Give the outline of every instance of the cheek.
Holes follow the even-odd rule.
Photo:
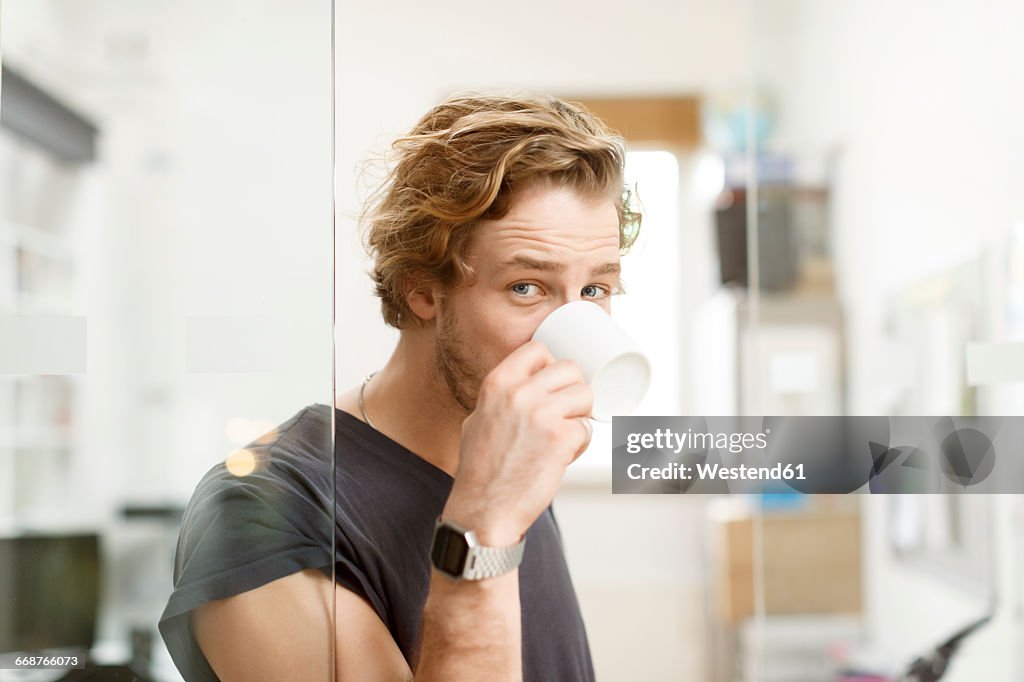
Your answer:
[[[511,308],[481,301],[476,305],[468,305],[458,312],[460,329],[464,331],[468,343],[475,347],[475,351],[485,362],[490,369],[515,349],[528,342],[547,311],[530,311],[528,315],[523,309]]]
[[[534,320],[530,317],[522,315],[510,314],[512,312],[496,308],[488,312],[487,328],[487,348],[483,351],[489,355],[494,354],[500,360],[517,348],[528,342],[539,323],[541,319]]]

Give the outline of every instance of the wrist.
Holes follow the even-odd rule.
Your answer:
[[[480,509],[478,505],[450,501],[444,508],[441,515],[442,520],[451,521],[474,532],[478,541],[483,545],[491,547],[506,547],[518,544],[526,531],[507,518],[503,518],[492,511]]]
[[[431,564],[456,581],[476,581],[490,579],[517,569],[522,561],[526,542],[525,536],[513,545],[505,546],[487,545],[480,540],[475,531],[464,526],[453,520],[440,517],[436,522],[430,550]]]
[[[474,532],[479,543],[488,547],[508,547],[519,543],[527,529],[507,512],[488,504],[477,497],[465,497],[457,493],[448,498],[441,515],[441,520],[452,521]]]

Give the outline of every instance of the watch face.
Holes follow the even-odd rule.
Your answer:
[[[442,526],[437,529],[437,535],[432,548],[432,561],[437,568],[453,576],[461,576],[469,549],[468,543],[463,535],[446,526]]]

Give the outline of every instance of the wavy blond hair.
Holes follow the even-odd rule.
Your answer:
[[[613,199],[619,213],[620,253],[625,253],[637,238],[642,215],[632,208],[631,193],[624,185],[625,146],[622,138],[582,106],[551,97],[457,94],[430,110],[409,133],[393,142],[394,165],[383,184],[369,197],[361,218],[366,248],[374,261],[372,275],[385,323],[400,329],[416,318],[407,306],[405,295],[413,288],[437,283],[449,290],[471,281],[474,275],[466,259],[474,224],[482,220],[500,219],[508,212],[514,192],[538,181],[567,187],[586,197]]]

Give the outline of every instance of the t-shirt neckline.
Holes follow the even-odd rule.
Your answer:
[[[344,423],[347,427],[356,431],[359,435],[379,445],[388,451],[400,453],[413,464],[433,477],[438,477],[449,486],[455,481],[450,474],[399,443],[380,431],[345,410],[335,407],[336,417],[340,423]]]

